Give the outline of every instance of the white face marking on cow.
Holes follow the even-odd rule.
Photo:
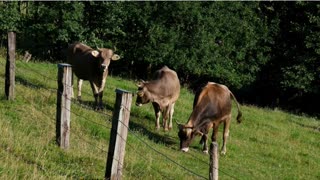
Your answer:
[[[104,64],[100,65],[103,67],[103,72],[106,72],[108,68],[108,65]]]

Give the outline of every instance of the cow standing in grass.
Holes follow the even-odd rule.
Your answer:
[[[155,112],[156,120],[156,129],[160,128],[159,120],[160,122],[160,115],[162,114],[163,121],[162,125],[163,125],[165,131],[172,129],[172,121],[174,110],[174,106],[180,94],[180,83],[176,72],[170,69],[166,66],[155,72],[153,80],[147,82],[143,81],[138,83],[138,89],[136,103],[137,107],[147,103],[152,102],[153,107]],[[169,120],[169,125],[167,121],[167,120]]]
[[[94,96],[96,109],[102,109],[102,102],[103,92],[108,74],[108,68],[111,61],[119,60],[120,56],[114,53],[112,49],[102,48],[95,50],[88,46],[84,44],[77,42],[69,45],[68,50],[68,57],[67,62],[72,65],[72,69],[74,73],[78,78],[77,84],[78,90],[78,100],[81,100],[81,89],[83,80],[89,80]]]
[[[229,135],[229,128],[231,121],[231,116],[232,98],[236,103],[238,109],[237,122],[240,123],[242,114],[240,110],[240,106],[232,92],[225,85],[209,82],[200,92],[196,94],[193,105],[193,110],[190,116],[188,121],[186,125],[179,124],[179,131],[178,135],[180,139],[180,149],[185,152],[189,151],[189,146],[195,136],[198,135],[202,136],[200,143],[203,144],[203,152],[208,154],[207,138],[210,128],[213,128],[212,137],[212,141],[215,142],[217,141],[217,136],[219,124],[224,123],[223,138],[223,144],[221,152],[222,154],[226,154],[226,145],[227,139]]]

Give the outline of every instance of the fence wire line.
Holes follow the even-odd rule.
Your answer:
[[[130,132],[140,141],[144,144],[148,146],[151,149],[164,157],[173,163],[185,170],[189,172],[190,173],[202,178],[206,179],[208,178],[203,177],[203,176],[196,173],[190,170],[176,162],[163,153],[161,153],[161,152],[157,150],[153,147],[144,141],[135,133],[125,124],[121,121],[119,120],[120,123],[124,125],[122,126],[125,126],[129,131]]]
[[[137,151],[136,148],[135,148],[130,144],[132,143],[130,143],[125,139],[127,138],[125,138],[115,130],[113,131],[116,131],[118,137],[119,136],[125,143],[125,144],[131,147],[132,147],[133,151],[137,152],[140,156],[141,157],[142,157],[147,161],[149,160],[143,156],[145,155],[141,154],[141,152]],[[152,168],[152,167],[151,165],[151,169],[156,170],[159,174],[167,179],[171,179],[173,178],[169,178],[161,173],[162,172],[159,172],[159,170]],[[117,161],[120,163],[118,159]]]
[[[21,68],[30,72],[36,73],[37,74],[41,76],[41,77],[45,77],[45,78],[50,80],[53,81],[57,82],[57,79],[54,79],[43,74],[31,69],[27,68],[26,67],[22,65],[22,66],[17,67],[19,66],[12,67],[9,69],[13,69],[17,72],[20,72],[19,68]],[[82,90],[82,94],[85,94],[89,96],[92,96],[92,93],[87,92]],[[71,85],[72,86],[65,84],[64,85],[64,86],[72,88],[73,91],[73,87],[75,86]],[[0,64],[4,65],[1,61]],[[111,86],[109,86],[115,88],[117,87]],[[51,88],[54,90],[57,90],[55,89]],[[32,85],[31,82],[30,85]],[[46,89],[48,89],[47,87]]]
[[[38,72],[31,69],[27,69],[27,71],[37,73],[35,74],[41,75],[41,76],[56,82],[58,81],[58,79],[54,79],[50,78],[49,77],[42,74],[43,73],[38,73]],[[26,70],[26,68],[22,66],[19,66],[20,67],[16,66],[15,66],[14,70],[17,72],[19,72],[15,74],[22,73],[20,74],[24,74],[18,69],[20,68],[22,68]],[[41,87],[41,88],[56,92],[58,90],[55,88],[49,88]],[[76,103],[74,104],[78,104],[85,107],[89,109],[94,109],[82,103]],[[73,85],[71,85],[71,86],[65,83],[63,83],[64,86],[70,88],[72,88],[72,92],[73,90]],[[38,88],[36,84],[35,86],[33,83],[26,82],[24,83],[28,83],[29,86],[34,86],[32,87]],[[92,94],[85,91],[82,91],[83,94],[87,94],[88,96],[92,96]],[[96,112],[102,114],[109,116],[113,116],[111,115],[106,113],[100,112]],[[74,102],[78,102],[75,100],[74,100],[70,99]],[[0,64],[4,65],[4,64],[0,62]],[[112,86],[113,87],[116,89],[116,87]],[[11,69],[13,69],[12,67]]]
[[[145,142],[141,139],[134,133],[133,133],[138,139],[149,147],[153,150],[159,154],[160,154],[165,157],[170,161],[193,174],[203,178],[206,179],[206,178],[193,172],[188,169],[177,163],[173,160],[169,158],[169,157],[153,148],[153,147]],[[37,72],[29,69],[29,71],[31,71],[36,73],[47,78],[48,79],[54,80],[52,78],[48,78],[48,77],[43,75],[43,74]],[[101,124],[89,120],[89,121],[105,127],[110,128],[110,127],[105,126]],[[231,176],[228,174],[224,172],[219,169],[219,171],[220,171],[225,174],[236,179],[235,177]],[[128,127],[127,127],[129,131],[130,132],[134,132]],[[97,147],[98,148],[103,151],[106,152],[108,151],[106,151],[101,148]],[[51,89],[43,88],[51,91],[53,90]],[[111,115],[102,113],[103,115],[107,115],[109,116]],[[121,107],[123,107],[127,110],[129,109],[123,106]],[[67,111],[69,111],[77,115],[77,114],[69,110]],[[15,68],[16,70],[19,68]],[[83,116],[82,117],[85,119]],[[2,64],[1,62],[0,64]],[[30,82],[29,84],[31,84]],[[56,90],[55,88],[54,90]],[[206,164],[208,164],[207,162]],[[19,70],[18,71],[19,73]]]
[[[89,120],[82,116],[78,114],[73,112],[69,109],[65,108],[66,109],[71,112],[78,116],[79,116],[86,120],[97,124],[105,127],[109,128],[111,128],[106,126],[93,121]],[[103,115],[106,115],[110,117],[111,115],[105,113],[99,112],[97,112]],[[41,89],[46,89],[50,91],[53,91],[53,89],[44,88],[44,87]],[[68,96],[65,96],[67,99],[72,101],[75,102],[75,101],[69,98],[66,97]],[[28,85],[32,85],[32,83],[26,82]],[[40,91],[41,94],[45,96],[47,96],[41,92],[43,91]],[[54,89],[55,92],[54,93],[58,92],[57,91],[57,89]],[[30,70],[30,71],[35,72],[37,71]],[[38,74],[44,76],[40,73],[38,73]],[[61,96],[62,94],[63,96],[63,94],[59,92]],[[18,73],[21,73],[19,70]],[[77,104],[79,103],[74,103]],[[94,112],[96,112],[95,110]],[[17,71],[17,68],[16,69]]]
[[[72,111],[66,107],[65,106],[61,106],[61,107],[74,114],[79,117],[80,117],[85,120],[96,124],[104,127],[110,129],[110,127],[106,126],[106,125],[95,122],[96,121],[89,120],[85,117],[79,114]]]
[[[68,96],[65,96],[67,99],[72,101],[77,103],[74,103],[75,104],[79,105],[89,108],[87,109],[92,109],[91,107],[86,105],[82,103],[78,103],[76,102],[78,101],[68,98],[66,97]],[[41,89],[46,89],[53,92],[53,90],[55,94],[58,90],[53,88],[49,88],[41,87]],[[37,86],[38,85],[35,85],[32,83],[26,81],[23,83],[29,84],[27,85],[32,86],[38,89]],[[40,75],[48,78],[49,79],[48,77],[43,75],[44,74],[38,73],[35,71],[29,69],[29,72],[34,72]],[[94,111],[94,112],[99,113],[104,115],[109,116],[111,117],[112,115],[106,113]],[[21,73],[23,73],[17,68],[15,68],[16,72],[19,72],[16,74]],[[70,86],[65,83],[64,84],[63,82],[64,86],[73,88],[73,86]],[[60,95],[63,95],[61,92]],[[56,79],[55,81],[57,81]]]
[[[100,151],[105,153],[106,155],[108,152],[108,151],[98,146],[93,143],[90,142],[85,139],[80,135],[76,133],[73,134],[76,135],[79,139],[88,144],[100,150]],[[40,110],[41,114],[42,113],[47,117],[49,117],[48,114],[47,114]],[[57,125],[56,124],[56,119],[53,119],[55,122],[52,122],[53,125]],[[29,102],[31,102],[27,100],[27,99],[22,96],[21,96],[23,99]],[[93,122],[92,120],[91,122]]]
[[[93,121],[89,120],[82,116],[78,114],[71,111],[65,107],[64,107],[65,109],[82,118],[85,120],[89,121],[98,125],[108,128],[111,128],[107,126]],[[75,132],[75,136],[76,135],[81,139],[85,141],[87,143],[91,145],[92,145],[94,144],[90,143],[89,142],[84,140],[84,138],[82,138],[77,134]],[[108,152],[102,148],[99,147],[95,145],[95,147],[103,151]],[[39,112],[43,113],[46,117],[47,116],[49,115],[47,114],[42,111]],[[40,94],[45,95],[43,96],[47,96],[41,91],[40,90]],[[22,96],[21,96],[22,98],[29,102],[31,102],[27,100],[27,99]],[[56,121],[56,119],[52,119],[55,121]],[[52,122],[55,123],[57,122]],[[50,116],[52,116],[51,114]],[[16,89],[17,91],[17,88]]]
[[[188,171],[189,171],[193,174],[198,176],[204,178],[204,177],[193,172],[188,169],[177,163],[173,160],[171,159],[167,156],[152,148],[153,147],[142,140],[140,139],[139,140],[144,142],[142,143],[144,143],[149,147],[155,151],[159,153],[163,156],[170,160],[170,161],[175,163],[177,165]],[[111,128],[109,127],[108,127],[102,124],[86,119],[85,117],[78,114],[65,107],[64,107],[66,110],[84,119],[85,120],[89,121],[98,125],[100,125],[107,128]],[[123,108],[129,111],[131,111],[128,108],[122,105],[121,104],[121,108]],[[105,152],[108,152],[105,150],[103,150],[103,148],[97,147],[99,149]],[[133,132],[127,127],[127,126],[125,127],[129,129],[129,131]],[[79,136],[76,134],[79,138],[81,136]],[[120,121],[122,124],[124,123]],[[104,115],[106,114],[101,113]],[[223,172],[220,170],[219,170],[219,171]],[[73,99],[68,99],[71,100]],[[137,137],[135,134],[134,135]],[[88,143],[87,140],[86,142]]]
[[[203,160],[198,158],[194,155],[190,153],[186,153],[189,154],[190,154],[190,157],[191,155],[194,159],[198,160],[203,163],[207,165],[211,165],[207,162],[203,161]],[[225,172],[220,169],[217,170],[219,171],[226,175],[235,179],[237,179],[237,178],[231,175],[230,174]],[[120,107],[124,109],[125,109],[130,112],[130,110],[125,106],[121,105]],[[123,122],[119,120],[124,126],[126,124],[123,124]],[[128,128],[127,125],[126,127]]]

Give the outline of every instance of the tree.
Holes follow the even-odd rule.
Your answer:
[[[27,16],[24,20],[24,27],[29,27],[23,29],[23,33],[24,33],[18,42],[22,48],[28,50],[35,56],[41,58],[51,59],[54,61],[65,59],[64,51],[69,43],[75,40],[80,41],[84,39],[83,34],[85,30],[82,25],[83,17],[83,10],[84,6],[82,2],[32,2],[29,7],[29,12]]]
[[[13,31],[18,32],[20,28],[19,27],[19,23],[21,19],[21,15],[19,11],[19,3],[17,2],[2,2],[0,5],[0,26],[1,42],[1,46],[3,46],[3,44],[6,44],[7,34],[8,31]]]
[[[289,108],[309,110],[315,112],[317,111],[313,105],[310,105],[320,100],[319,85],[320,64],[319,59],[320,18],[319,14],[320,10],[320,6],[315,2],[262,2],[261,6],[266,16],[268,17],[270,26],[274,27],[275,31],[271,36],[275,43],[272,47],[272,56],[270,61],[264,68],[263,73],[256,79],[262,79],[263,81],[257,83],[263,93],[257,96],[263,97],[263,94],[272,94],[272,96],[265,96],[267,102],[276,102],[276,105],[282,105]]]

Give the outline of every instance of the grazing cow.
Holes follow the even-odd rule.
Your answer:
[[[155,112],[156,120],[156,129],[160,129],[159,121],[161,113],[162,113],[163,122],[163,126],[165,131],[172,129],[172,118],[174,111],[174,106],[179,96],[180,92],[180,83],[176,72],[170,69],[166,66],[155,72],[153,80],[146,82],[143,81],[138,83],[138,89],[136,103],[137,106],[140,106],[149,102],[152,102],[153,107]],[[169,126],[168,124],[167,119],[169,118]]]
[[[224,123],[223,140],[223,144],[221,153],[224,154],[226,153],[226,145],[227,139],[229,135],[229,128],[231,121],[231,114],[232,98],[236,103],[238,109],[237,122],[240,123],[242,114],[240,110],[239,104],[231,91],[225,85],[209,82],[203,89],[196,94],[193,105],[193,111],[190,116],[188,121],[186,125],[178,124],[179,130],[178,135],[180,139],[180,149],[185,152],[189,151],[189,146],[191,142],[196,135],[202,136],[200,143],[203,144],[203,152],[208,154],[207,139],[207,135],[209,132],[210,128],[213,128],[212,139],[213,142],[216,142],[217,138],[218,128],[220,123]]]
[[[68,50],[68,58],[67,62],[72,65],[72,69],[74,73],[78,78],[77,87],[78,85],[78,100],[81,100],[81,89],[83,80],[89,80],[94,95],[95,101],[96,109],[102,109],[102,102],[103,92],[105,85],[106,79],[108,75],[108,67],[111,60],[119,60],[120,56],[114,53],[112,49],[102,48],[95,50],[88,46],[79,42],[69,45]]]

